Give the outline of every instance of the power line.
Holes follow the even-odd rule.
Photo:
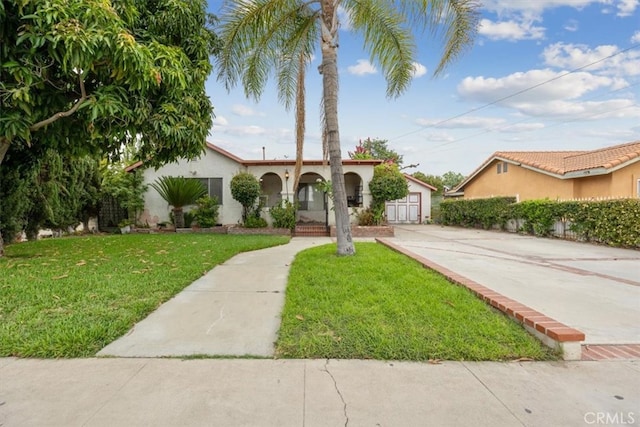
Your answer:
[[[470,135],[459,138],[452,141],[448,141],[442,144],[432,147],[432,150],[461,141],[479,136],[489,133],[502,130],[521,123],[538,119],[537,117],[529,117],[518,121],[506,124],[500,127],[489,129]],[[588,98],[583,101],[588,101],[599,98],[605,95],[608,95],[640,85],[640,82],[628,86]],[[605,112],[596,113],[583,118],[594,118],[605,114],[622,110],[638,106],[638,104],[633,104],[613,110]],[[568,123],[579,121],[580,119],[573,119],[571,120],[563,120],[549,126],[544,127],[545,130],[551,128]]]
[[[459,114],[418,129],[401,135],[389,140],[396,140],[420,132],[426,128],[430,127],[434,128],[456,119],[492,106],[506,100],[522,94],[572,74],[584,69],[592,66],[626,52],[636,48],[640,46],[640,44],[634,44],[615,53],[564,73],[537,84],[531,86],[478,107],[471,109]]]

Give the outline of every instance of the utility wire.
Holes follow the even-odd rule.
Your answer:
[[[554,77],[540,83],[531,86],[478,107],[466,111],[457,115],[439,121],[435,123],[410,132],[408,132],[390,140],[396,140],[419,132],[429,127],[437,127],[443,124],[467,115],[484,109],[506,100],[522,94],[572,74],[584,69],[592,66],[638,47],[640,47],[640,44],[635,44],[628,47],[606,57],[597,60]]]

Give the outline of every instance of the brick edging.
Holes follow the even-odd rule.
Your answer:
[[[376,242],[384,245],[395,251],[414,259],[426,268],[436,271],[445,277],[451,282],[465,287],[481,299],[523,325],[528,330],[538,337],[547,345],[553,348],[563,348],[565,360],[580,360],[580,343],[586,338],[584,333],[555,320],[533,309],[473,281],[407,249],[393,243],[386,239],[376,238]]]

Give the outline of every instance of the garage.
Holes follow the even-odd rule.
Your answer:
[[[389,202],[386,203],[386,217],[389,224],[421,223],[421,212],[422,194],[418,192],[411,192],[405,198]]]

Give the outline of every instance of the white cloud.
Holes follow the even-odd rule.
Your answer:
[[[618,11],[617,16],[624,17],[633,15],[636,9],[640,4],[640,0],[620,0],[617,4]]]
[[[585,45],[565,43],[560,42],[547,46],[542,53],[542,57],[546,65],[559,68],[574,69],[587,66],[590,72],[599,71],[606,75],[619,77],[640,75],[640,51],[632,50],[622,53],[617,53],[621,50],[616,45],[601,45],[592,49]],[[618,85],[622,87],[625,85]]]
[[[506,97],[510,98],[500,102],[501,105],[511,105],[524,102],[543,102],[552,100],[575,99],[589,92],[602,88],[610,88],[615,87],[619,84],[618,80],[603,76],[599,76],[585,72],[578,72],[562,76],[565,72],[559,72],[548,69],[514,73],[501,78],[467,77],[458,85],[457,89],[460,96],[465,99],[487,103],[491,103]],[[514,96],[510,96],[522,91],[527,91]],[[527,90],[538,85],[535,89]]]
[[[503,0],[484,0],[482,3],[484,9],[495,12],[501,15],[517,12],[534,15],[538,15],[545,10],[560,7],[572,7],[580,9],[592,3],[607,3],[609,0],[545,0],[525,1]]]
[[[564,25],[564,29],[568,31],[573,32],[577,31],[579,28],[579,24],[577,20],[571,19]]]
[[[412,74],[413,78],[418,78],[423,76],[427,73],[427,69],[425,65],[415,62],[413,64],[413,72]]]
[[[454,137],[447,133],[431,133],[426,136],[427,141],[438,142],[451,142],[456,141]]]
[[[484,117],[476,116],[465,116],[456,118],[442,122],[442,119],[430,119],[420,118],[416,120],[416,123],[421,126],[454,129],[459,129],[463,128],[466,129],[473,128],[492,129],[505,123],[505,119],[500,118]]]
[[[543,123],[537,122],[535,123],[517,123],[512,125],[508,125],[501,127],[495,130],[504,133],[518,133],[522,132],[538,130],[544,128],[545,126]]]
[[[231,107],[231,111],[235,114],[239,116],[245,117],[256,116],[264,116],[265,114],[257,111],[252,108],[248,106],[239,104],[236,104]]]
[[[636,43],[640,43],[640,30],[637,30],[633,35],[630,40],[630,42],[635,44]]]
[[[576,102],[561,100],[554,100],[546,102],[532,103],[523,103],[515,104],[514,107],[527,115],[539,117],[546,117],[553,120],[585,120],[615,118],[640,118],[640,107],[636,106],[634,100],[622,99],[613,99],[605,101],[592,101]]]
[[[545,27],[535,26],[534,21],[516,20],[512,20],[497,22],[493,22],[488,19],[482,19],[479,24],[478,33],[487,37],[492,40],[507,40],[512,41],[532,39],[540,39],[544,38]]]
[[[216,126],[227,126],[229,123],[227,119],[223,116],[218,116],[213,119],[213,125]]]
[[[351,74],[361,76],[369,74],[377,74],[377,68],[367,60],[363,59],[359,59],[356,65],[354,65],[347,67],[347,71]]]

